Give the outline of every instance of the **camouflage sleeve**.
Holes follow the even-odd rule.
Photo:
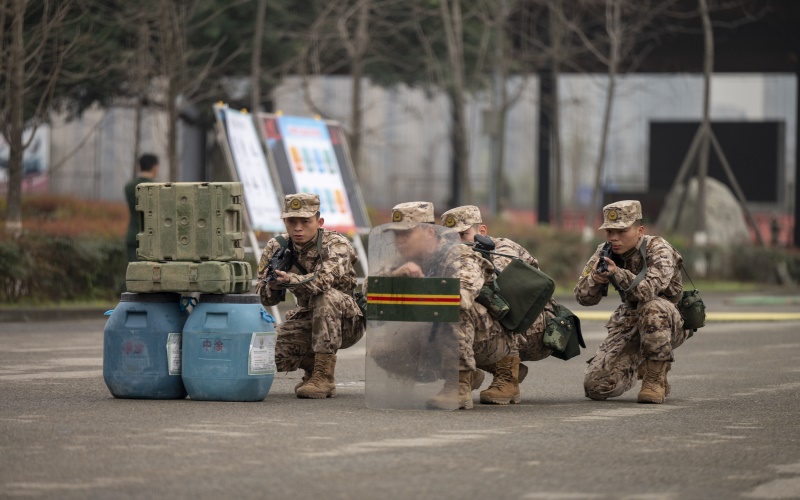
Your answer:
[[[457,274],[460,279],[461,302],[460,306],[462,310],[470,308],[473,304],[485,282],[491,279],[493,271],[493,267],[491,263],[473,251],[461,245],[457,246],[461,254],[457,261]]]
[[[329,290],[341,279],[349,276],[354,275],[353,264],[357,258],[354,249],[347,240],[342,237],[332,239],[328,245],[322,249],[321,261],[317,265],[317,274],[314,278],[314,270],[310,270],[308,275],[300,275],[289,272],[290,282],[285,286],[297,295],[314,296]]]
[[[580,305],[587,306],[597,305],[602,299],[601,284],[595,282],[593,278],[593,270],[603,244],[600,244],[593,255],[589,260],[583,270],[573,291],[575,298]]]
[[[276,293],[264,284],[264,280],[266,277],[269,260],[272,256],[280,247],[279,243],[275,238],[271,238],[267,243],[263,251],[258,264],[257,273],[257,278],[256,293],[259,294],[262,305],[269,306],[277,305],[280,301]]]
[[[670,284],[677,269],[675,256],[672,247],[662,239],[650,237],[647,243],[647,271],[645,277],[635,288],[628,290],[637,274],[625,269],[618,269],[615,276],[620,287],[626,291],[627,300],[634,300],[642,302],[651,300],[663,293]]]
[[[538,269],[539,265],[537,259],[530,254],[524,247],[513,241],[506,238],[497,238],[493,239],[496,245],[496,252],[513,256]],[[502,271],[510,262],[512,258],[495,255],[493,255],[493,261],[496,268]]]

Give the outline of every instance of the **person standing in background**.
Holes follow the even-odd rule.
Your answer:
[[[137,177],[126,183],[124,190],[129,209],[129,222],[126,236],[127,254],[129,263],[137,261],[137,256],[136,252],[137,246],[136,236],[139,231],[139,223],[136,211],[136,186],[141,183],[149,182],[153,182],[157,175],[159,163],[157,156],[152,154],[143,154],[139,159],[139,173]]]

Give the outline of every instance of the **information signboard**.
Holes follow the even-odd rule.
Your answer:
[[[231,154],[238,177],[239,182],[243,184],[245,203],[253,230],[269,232],[278,232],[285,231],[285,227],[281,219],[282,207],[277,193],[268,169],[268,165],[251,115],[225,107],[218,107],[219,116],[224,123]]]
[[[346,148],[343,132],[339,124],[311,118],[264,114],[259,115],[263,135],[269,155],[269,160],[277,173],[284,193],[310,192],[319,195],[321,203],[321,214],[325,221],[325,227],[346,233],[353,233],[360,229],[370,229],[370,224]]]

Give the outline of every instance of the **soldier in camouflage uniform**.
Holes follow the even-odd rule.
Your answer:
[[[485,307],[475,301],[485,282],[495,279],[491,263],[475,252],[463,245],[445,245],[437,236],[434,228],[435,220],[432,202],[412,202],[396,205],[392,211],[392,224],[389,228],[394,231],[398,252],[409,260],[397,268],[387,270],[386,274],[396,276],[425,277],[439,266],[446,266],[445,276],[458,276],[460,280],[460,321],[452,327],[459,346],[458,361],[459,378],[457,387],[447,382],[442,392],[427,403],[434,408],[447,408],[456,397],[460,409],[469,409],[473,407],[471,391],[479,387],[483,379],[483,373],[476,369],[476,365],[491,365],[504,358],[510,353],[514,345],[513,335],[504,330],[500,322],[489,315]]]
[[[556,300],[551,299],[529,329],[521,334],[515,334],[516,345],[513,352],[493,365],[480,365],[479,368],[493,374],[493,380],[490,387],[480,393],[481,404],[500,404],[519,403],[521,399],[519,385],[527,376],[528,368],[521,361],[537,361],[548,357],[553,351],[544,345],[543,341],[547,319],[554,317],[557,306]],[[462,242],[472,243],[476,234],[487,236],[487,227],[482,222],[480,210],[477,206],[468,205],[452,209],[442,214],[441,219],[443,225],[458,232]],[[495,253],[513,256],[538,269],[538,261],[524,247],[507,238],[490,238],[495,244]],[[503,271],[513,258],[500,255],[491,255],[496,271]]]
[[[605,258],[608,268],[607,272],[597,272],[601,244],[585,267],[574,290],[577,301],[584,306],[596,305],[602,299],[602,287],[610,283],[621,292],[622,302],[613,313],[607,324],[608,336],[601,344],[586,370],[584,384],[586,396],[597,401],[621,395],[636,383],[637,375],[644,380],[638,396],[638,403],[662,403],[670,392],[666,376],[674,359],[672,352],[688,338],[690,331],[683,328],[683,320],[676,306],[682,295],[681,256],[663,237],[645,236],[640,203],[634,200],[627,200],[609,204],[603,208],[604,224],[598,229],[604,229],[614,259]],[[641,245],[645,245],[646,263],[641,250]]]
[[[280,371],[293,371],[303,367],[305,373],[302,380],[294,389],[298,398],[322,398],[335,397],[336,393],[334,374],[337,350],[351,347],[363,337],[366,321],[353,296],[356,279],[354,267],[357,257],[354,248],[345,237],[335,232],[321,229],[325,220],[320,217],[320,201],[316,194],[299,193],[286,196],[282,217],[288,232],[282,235],[294,256],[291,269],[286,272],[276,270],[277,281],[265,282],[270,259],[282,246],[275,237],[269,240],[261,256],[258,268],[259,280],[257,290],[265,307],[275,305],[282,300],[280,290],[290,290],[297,299],[297,306],[286,313],[286,320],[278,326],[275,353],[276,368]],[[318,238],[321,238],[321,252],[318,251]]]

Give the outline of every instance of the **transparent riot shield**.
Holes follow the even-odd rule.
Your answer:
[[[387,224],[371,229],[368,250],[370,275],[364,280],[367,299],[366,362],[366,404],[371,409],[457,409],[459,352],[457,330],[460,311],[460,281],[457,274],[459,235],[443,227],[425,223],[411,228],[396,224]]]

